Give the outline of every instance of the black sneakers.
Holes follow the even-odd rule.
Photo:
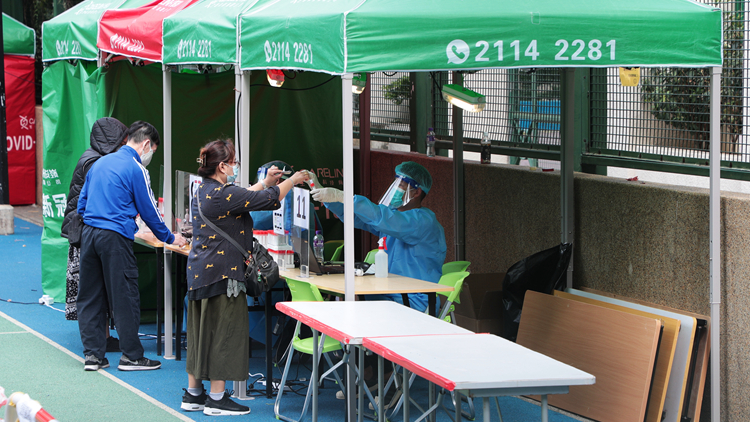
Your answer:
[[[182,388],[185,392],[182,399],[181,409],[188,411],[197,411],[204,410],[204,405],[208,396],[207,395],[204,388],[200,395],[196,396],[190,394],[186,389]]]
[[[210,416],[223,415],[244,415],[250,413],[250,408],[236,403],[230,399],[230,393],[225,391],[223,396],[220,400],[216,401],[211,398],[210,395],[206,397],[203,413]]]
[[[85,357],[84,371],[96,371],[99,369],[109,368],[109,363],[107,358],[100,359],[93,355],[89,355]]]
[[[153,360],[143,357],[134,361],[122,356],[118,365],[118,369],[122,371],[137,371],[152,370],[159,369],[161,365],[160,361]]]

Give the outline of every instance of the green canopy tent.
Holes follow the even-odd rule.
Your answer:
[[[4,54],[27,56],[34,56],[36,52],[36,38],[34,29],[27,26],[7,15],[3,12],[3,40]]]
[[[353,72],[396,71],[460,71],[490,68],[587,67],[712,67],[710,170],[711,178],[710,220],[711,258],[711,307],[712,331],[718,334],[720,289],[719,246],[719,85],[722,60],[722,10],[686,0],[593,1],[563,2],[544,0],[493,2],[482,0],[453,1],[449,0],[342,0],[335,2],[302,2],[295,0],[280,0],[248,11],[240,17],[240,63],[243,70],[266,69],[298,69],[342,75],[344,151],[346,299],[353,300],[354,286],[352,147],[352,113],[349,93]],[[571,242],[574,231],[572,142],[573,92],[573,69],[565,69],[562,81],[563,94],[561,143],[562,241]],[[719,335],[712,336],[712,417],[719,421]],[[462,178],[462,145],[454,144],[454,164],[457,179]]]
[[[120,55],[102,55],[95,45],[102,15],[113,6],[123,9],[136,9],[155,2],[147,0],[131,0],[118,4],[100,0],[88,0],[45,23],[43,29],[44,59],[48,66],[44,73],[45,133],[45,173],[51,176],[45,186],[45,193],[64,198],[78,156],[87,146],[90,127],[99,116],[114,116],[126,123],[139,119],[151,121],[158,128],[171,126],[172,114],[178,117],[171,135],[161,128],[165,145],[172,145],[171,138],[178,140],[180,147],[164,154],[164,179],[171,175],[170,164],[174,156],[175,167],[194,172],[197,149],[212,137],[228,136],[239,126],[250,128],[250,123],[238,125],[233,121],[238,114],[234,108],[237,99],[233,90],[237,85],[231,72],[216,72],[217,68],[229,69],[237,51],[236,23],[238,14],[254,1],[245,2],[238,10],[222,6],[241,3],[204,1],[195,3],[189,7],[206,6],[191,16],[188,8],[168,18],[178,29],[187,27],[179,15],[185,11],[185,19],[200,18],[206,35],[198,31],[189,31],[187,35],[198,35],[212,43],[212,53],[229,59],[208,62],[215,68],[204,75],[191,72],[171,73],[188,68],[205,72],[209,67],[188,66],[177,58],[166,71],[158,65],[130,66],[139,62]],[[334,104],[333,115],[311,105],[330,102],[329,97],[339,95],[340,85],[331,83],[314,90],[307,89],[331,79],[325,75],[311,73],[288,84],[291,88],[285,98],[268,98],[262,88],[254,89],[253,95],[246,95],[248,111],[253,103],[253,120],[259,122],[248,130],[243,153],[252,151],[255,162],[245,161],[244,179],[248,179],[252,165],[280,158],[299,167],[317,166],[333,171],[341,167],[341,158],[325,145],[339,145],[341,136],[330,128],[338,119],[339,110]],[[67,242],[59,236],[62,210],[45,215],[45,232],[43,236],[43,284],[46,292],[61,300],[66,296],[64,280]],[[172,26],[164,25],[164,52],[177,52],[185,38],[181,36],[171,43]],[[152,161],[152,180],[160,180],[154,174],[161,161],[161,154]],[[284,139],[296,144],[292,148],[280,142],[268,142],[277,139]],[[257,82],[266,77],[257,71],[252,77]],[[170,200],[165,198],[165,213],[171,213]],[[295,153],[305,154],[306,160],[294,160]],[[250,72],[246,72],[248,86],[261,83],[250,84]],[[308,138],[320,139],[316,147]],[[167,197],[172,191],[165,188],[163,196]],[[170,113],[162,105],[174,107]],[[228,38],[231,42],[216,46]],[[164,186],[172,186],[166,179]]]

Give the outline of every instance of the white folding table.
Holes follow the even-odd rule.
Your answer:
[[[595,377],[585,372],[497,336],[489,334],[471,334],[407,336],[397,337],[368,337],[363,340],[364,347],[441,387],[449,391],[456,390],[469,397],[483,397],[484,422],[490,421],[489,398],[507,395],[542,395],[542,422],[548,422],[547,394],[568,394],[569,386],[595,384]],[[404,421],[409,421],[408,382],[404,382]],[[430,403],[430,407],[420,420],[438,407]],[[459,409],[456,413],[458,419],[461,414]],[[409,379],[405,370],[404,379]]]
[[[392,301],[330,301],[328,302],[282,302],[275,304],[278,310],[310,327],[313,331],[314,343],[318,345],[318,331],[342,343],[354,346],[361,346],[365,338],[388,336],[419,336],[427,334],[474,334],[470,331]],[[317,383],[313,382],[312,401],[313,422],[317,421]],[[313,370],[312,379],[316,381],[319,358],[317,347],[313,356]],[[380,397],[383,397],[383,381],[382,358],[378,371]],[[359,391],[359,408],[363,409],[363,380],[360,376]],[[347,386],[348,391],[347,398],[349,406],[353,406],[353,386]],[[378,418],[383,418],[383,400],[379,400]],[[364,357],[364,349],[359,347],[360,363]],[[359,411],[359,418],[361,421],[363,412]],[[431,400],[434,395],[430,394]]]

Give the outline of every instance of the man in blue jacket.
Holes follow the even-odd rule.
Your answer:
[[[138,271],[133,248],[134,235],[138,230],[134,219],[138,213],[158,239],[166,243],[183,246],[187,243],[181,235],[173,235],[160,216],[150,185],[150,177],[146,168],[159,144],[159,134],[151,124],[138,120],[128,128],[127,143],[116,152],[105,156],[96,161],[87,175],[78,203],[77,211],[83,217],[84,225],[81,238],[80,273],[78,304],[79,329],[85,356],[85,370],[92,371],[109,367],[105,354],[106,347],[105,332],[107,324],[107,301],[111,310],[120,339],[121,358],[118,366],[118,370],[129,371],[159,369],[161,363],[144,357],[144,350],[138,335],[140,320],[140,300],[138,286]]]

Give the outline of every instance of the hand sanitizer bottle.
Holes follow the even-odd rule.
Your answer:
[[[385,237],[383,237],[378,240],[379,249],[375,256],[375,277],[382,278],[388,278],[388,256],[384,249],[385,245]]]

